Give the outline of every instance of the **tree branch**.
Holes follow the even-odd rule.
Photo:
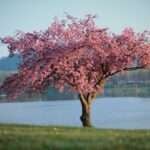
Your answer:
[[[79,98],[82,104],[83,103],[85,105],[89,104],[88,103],[85,98],[83,94],[81,93],[79,93]]]
[[[145,68],[147,66],[145,65],[141,66],[137,66],[128,68],[129,67],[124,68],[120,70],[118,70],[114,72],[110,73],[105,76],[105,78],[109,78],[107,77],[112,76],[122,71],[132,71]]]

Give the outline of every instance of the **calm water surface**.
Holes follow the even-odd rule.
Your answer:
[[[81,126],[79,118],[81,111],[80,103],[77,99],[73,101],[57,101],[35,102],[13,103],[0,103],[0,123],[15,123],[26,124],[47,125],[58,125],[77,126]],[[110,128],[133,129],[150,129],[150,98],[99,98],[93,103],[92,108],[92,122],[95,127],[104,128]]]

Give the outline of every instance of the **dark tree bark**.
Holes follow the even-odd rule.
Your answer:
[[[82,123],[83,127],[92,127],[91,118],[91,105],[92,101],[94,98],[93,94],[87,94],[86,96],[82,94],[79,94],[79,98],[81,103],[82,111],[82,115],[81,113],[80,119]]]

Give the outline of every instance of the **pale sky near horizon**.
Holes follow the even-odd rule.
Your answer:
[[[128,27],[134,27],[135,31],[140,32],[144,30],[150,30],[150,0],[0,0],[0,37],[3,37],[7,35],[14,35],[17,30],[27,31],[40,30],[46,29],[51,22],[54,16],[58,16],[61,20],[65,17],[64,12],[66,12],[76,17],[80,18],[87,14],[98,14],[96,21],[99,26],[107,27],[113,32],[120,32],[123,28]],[[0,43],[0,58],[8,55],[7,48]]]

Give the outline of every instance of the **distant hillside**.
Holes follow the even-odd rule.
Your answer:
[[[105,84],[105,88],[103,96],[133,96],[150,97],[150,70],[145,70],[141,69],[143,70],[138,70],[130,72],[122,73],[119,74],[114,76],[108,80],[106,86]],[[69,92],[65,90],[63,93],[59,93],[58,90],[55,89],[51,87],[49,87],[47,91],[45,91],[41,94],[35,94],[31,95],[25,94],[18,98],[18,101],[23,101],[28,100],[26,101],[39,100],[62,100],[73,99],[77,99],[77,95],[73,93],[69,93]],[[12,57],[8,57],[2,58],[0,60],[0,84],[3,82],[6,77],[17,71],[17,68],[20,62],[21,62],[21,58],[17,55],[16,55]],[[3,101],[7,101],[3,95],[1,96],[0,94],[0,102]]]
[[[15,55],[11,57],[4,57],[0,59],[0,70],[6,71],[9,70],[9,71],[12,70],[17,70],[18,64],[20,63],[21,59],[19,55]]]

